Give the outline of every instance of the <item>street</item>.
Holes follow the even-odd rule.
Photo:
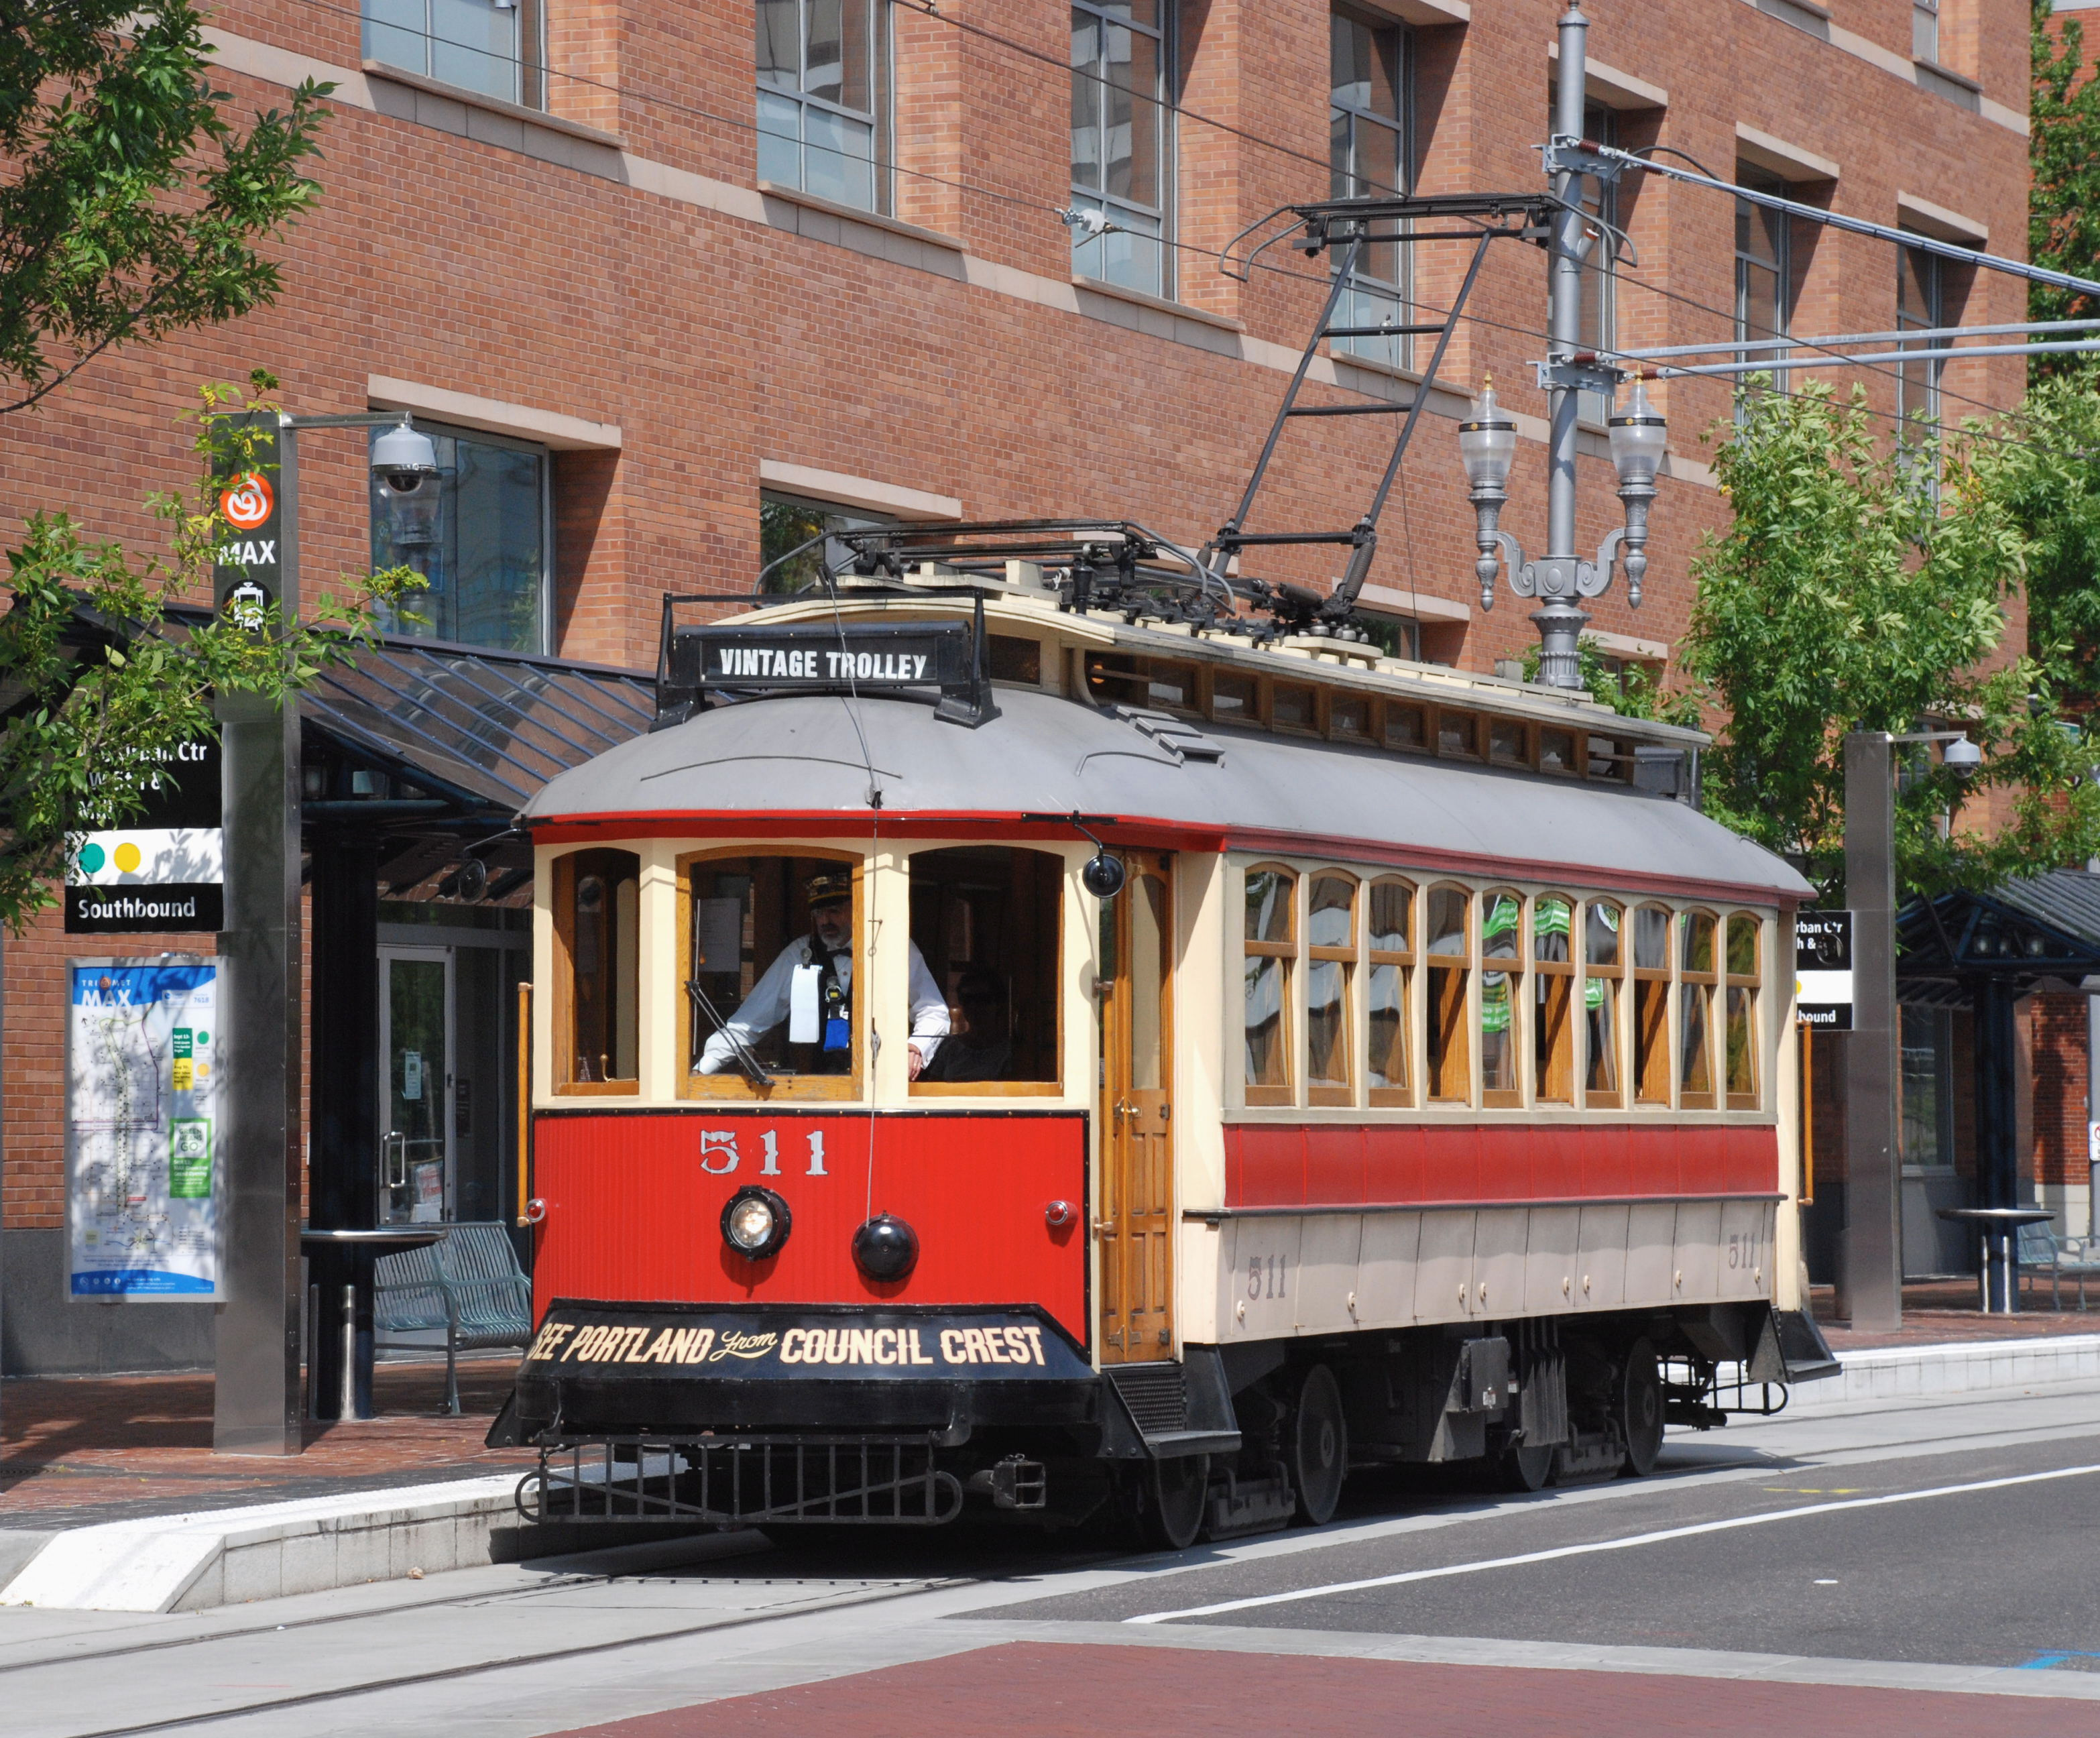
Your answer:
[[[482,1568],[174,1617],[0,1610],[0,1683],[20,1738],[196,1730],[230,1735],[429,1731],[500,1738],[609,1728],[629,1738],[720,1732],[1196,1731],[1226,1723],[1280,1731],[1471,1731],[1490,1721],[1528,1732],[1749,1732],[1794,1721],[1843,1732],[2062,1732],[2100,1728],[2100,1386],[2081,1384],[1935,1403],[1887,1402],[1833,1417],[1806,1414],[1669,1440],[1657,1476],[1511,1498],[1418,1474],[1360,1473],[1335,1523],[1161,1557],[980,1534],[725,1537],[646,1547],[613,1567],[605,1557]]]

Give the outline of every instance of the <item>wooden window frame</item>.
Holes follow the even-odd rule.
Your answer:
[[[1481,745],[1483,715],[1467,708],[1438,706],[1432,709],[1429,751],[1436,757],[1478,764],[1485,764],[1485,755]],[[1442,723],[1447,713],[1453,717],[1469,719],[1471,722],[1473,748],[1470,750],[1446,750],[1442,744]]]
[[[1720,1108],[1723,1098],[1718,1074],[1718,1061],[1714,1016],[1717,999],[1714,994],[1722,980],[1719,948],[1723,939],[1717,913],[1702,909],[1687,909],[1676,914],[1672,950],[1679,977],[1675,1016],[1671,1023],[1673,1063],[1677,1074],[1677,1101],[1679,1109],[1710,1110]],[[1703,1043],[1708,1087],[1701,1092],[1691,1090],[1685,1082],[1684,1022],[1688,1011],[1702,990],[1705,1014]],[[1710,969],[1695,973],[1685,965],[1696,924],[1703,922],[1714,927],[1710,939]]]
[[[1754,912],[1739,911],[1725,914],[1718,938],[1718,961],[1723,969],[1723,1021],[1720,1049],[1721,1075],[1718,1083],[1727,1110],[1756,1110],[1761,1109],[1762,1079],[1759,1041],[1759,1018],[1762,1009],[1763,979],[1761,968],[1745,975],[1732,970],[1726,943],[1728,928],[1739,921],[1749,924],[1755,950],[1753,964],[1761,968],[1765,949],[1762,920]],[[1734,1092],[1727,1077],[1727,999],[1730,993],[1739,990],[1747,992],[1749,1002],[1747,1023],[1752,1090],[1748,1095]]]
[[[1491,765],[1537,770],[1537,729],[1526,721],[1492,714],[1483,714],[1486,739],[1485,763]],[[1515,731],[1520,748],[1515,759],[1498,759],[1493,751],[1494,734],[1498,727]]]
[[[1674,1034],[1672,946],[1674,912],[1667,905],[1648,902],[1624,908],[1621,950],[1626,959],[1627,981],[1632,986],[1629,1093],[1632,1107],[1673,1108],[1675,1100],[1676,1058],[1670,1042]],[[1664,963],[1661,968],[1639,966],[1636,951],[1639,912],[1657,911],[1665,915]],[[1661,1008],[1650,1028],[1643,1020],[1641,986],[1660,984]],[[1650,1056],[1644,1042],[1659,1048],[1660,1059],[1654,1070],[1661,1074],[1661,1092],[1659,1096],[1649,1092]]]
[[[1061,867],[1057,912],[1057,931],[1051,977],[1054,1008],[1052,1045],[1057,1076],[1051,1081],[908,1082],[907,1097],[934,1099],[1021,1097],[1062,1097],[1065,1093],[1065,965],[1066,898],[1073,873],[1071,862],[1062,853],[1025,844],[1004,846],[1014,850],[1030,850],[1057,861]],[[912,863],[919,855],[933,855],[959,846],[930,845],[909,854],[904,866],[907,878],[907,917],[909,913],[910,876]],[[909,1012],[907,1005],[906,1026],[908,1031]]]
[[[1582,902],[1568,893],[1550,890],[1533,897],[1525,958],[1534,980],[1529,999],[1534,1026],[1529,1052],[1533,1102],[1575,1107],[1577,1104],[1578,1065],[1575,1030],[1577,1008],[1578,947],[1577,925],[1585,914]],[[1546,1030],[1546,1013],[1538,999],[1551,980],[1564,982],[1560,1039],[1551,1068],[1558,1070],[1560,1090],[1551,1091],[1547,1065],[1541,1065],[1538,1045]],[[1560,903],[1567,911],[1567,959],[1562,962],[1538,957],[1538,909],[1550,902]]]
[[[1434,757],[1436,751],[1433,706],[1425,702],[1388,699],[1380,704],[1374,744],[1385,752],[1407,756]],[[1388,733],[1388,721],[1392,712],[1401,709],[1414,711],[1422,721],[1422,740],[1414,747],[1393,741]]]
[[[1421,890],[1420,940],[1427,1017],[1422,1056],[1423,1099],[1427,1106],[1473,1106],[1478,1099],[1475,1049],[1471,1043],[1474,965],[1479,891],[1467,884],[1440,880]],[[1458,974],[1456,1017],[1451,1026],[1459,1052],[1456,1070],[1463,1091],[1459,1096],[1437,1095],[1431,1061],[1429,1039],[1440,1014],[1435,995],[1436,973],[1455,970]],[[1462,955],[1439,955],[1430,952],[1430,904],[1440,892],[1457,891],[1467,902],[1461,932],[1466,952]]]
[[[1327,691],[1316,681],[1275,677],[1265,682],[1264,706],[1271,730],[1279,734],[1304,739],[1323,738],[1326,733]],[[1278,686],[1306,690],[1311,697],[1312,722],[1308,725],[1286,724],[1278,721],[1276,715],[1275,690]]]
[[[1266,861],[1247,865],[1242,873],[1239,928],[1242,940],[1242,986],[1245,959],[1272,958],[1280,960],[1284,977],[1279,999],[1279,1044],[1286,1079],[1281,1085],[1251,1083],[1245,1081],[1245,1003],[1242,986],[1239,1012],[1241,1068],[1245,1103],[1250,1106],[1290,1105],[1297,1103],[1296,1034],[1290,1020],[1297,990],[1297,965],[1302,929],[1299,913],[1301,890],[1308,878],[1301,871],[1286,863]],[[1279,943],[1245,938],[1246,879],[1260,873],[1276,873],[1290,878],[1290,889],[1286,907],[1289,926],[1289,938]]]
[[[1524,1103],[1524,998],[1527,989],[1525,968],[1529,942],[1529,902],[1520,891],[1505,885],[1482,889],[1476,897],[1473,914],[1475,929],[1473,939],[1479,977],[1475,1025],[1482,1042],[1476,1047],[1480,1077],[1480,1102],[1485,1109],[1521,1109]],[[1510,980],[1510,1043],[1515,1088],[1489,1088],[1485,1076],[1485,1031],[1480,1026],[1486,1010],[1486,977],[1491,971],[1504,973]],[[1489,902],[1505,898],[1515,902],[1518,929],[1514,955],[1495,955],[1491,964],[1485,927]]]
[[[784,847],[768,840],[682,853],[676,859],[677,923],[676,965],[673,977],[676,1000],[677,1097],[686,1100],[751,1103],[859,1101],[867,1089],[867,988],[871,969],[866,909],[867,860],[854,853],[805,845]],[[845,863],[851,870],[853,893],[854,979],[850,998],[854,1039],[851,1068],[847,1074],[778,1077],[772,1087],[758,1087],[733,1070],[708,1076],[692,1073],[693,1008],[685,986],[691,959],[694,870],[709,861],[760,857],[796,858]],[[771,961],[754,961],[757,973],[762,974]]]
[[[1353,690],[1330,690],[1325,715],[1328,739],[1365,747],[1380,747],[1383,721],[1382,712],[1375,697]],[[1345,702],[1361,706],[1365,726],[1363,733],[1357,736],[1342,733],[1336,728],[1335,717],[1338,705]]]
[[[1300,972],[1300,995],[1306,999],[1303,1017],[1308,1046],[1305,1071],[1308,1103],[1317,1105],[1349,1105],[1356,1103],[1358,1075],[1355,1062],[1357,1022],[1354,1004],[1357,990],[1357,967],[1365,929],[1364,884],[1358,876],[1341,868],[1324,867],[1305,873],[1304,967]],[[1339,963],[1343,970],[1341,1002],[1343,1030],[1338,1049],[1345,1077],[1341,1084],[1314,1082],[1311,1052],[1312,1010],[1309,999],[1312,964],[1320,962]],[[1330,880],[1346,883],[1350,890],[1350,938],[1345,945],[1314,945],[1311,940],[1313,890],[1318,883]]]
[[[1630,907],[1619,899],[1604,898],[1582,901],[1579,917],[1582,944],[1580,975],[1585,982],[1592,978],[1611,981],[1617,986],[1610,1031],[1617,1088],[1608,1092],[1592,1090],[1588,1083],[1591,1055],[1589,1045],[1586,991],[1583,996],[1582,1046],[1576,1066],[1582,1083],[1582,1103],[1584,1108],[1617,1110],[1626,1108],[1630,1096],[1630,1070],[1626,1028],[1630,1000],[1626,991],[1630,973],[1631,931],[1628,918]],[[1590,913],[1602,907],[1619,913],[1619,944],[1617,964],[1596,964],[1589,959],[1587,942]]]
[[[1079,670],[1083,693],[1092,704],[1140,704],[1145,708],[1158,710],[1173,717],[1199,720],[1207,715],[1208,694],[1203,668],[1198,660],[1124,651],[1114,646],[1080,648]],[[1189,705],[1176,706],[1146,696],[1140,704],[1096,697],[1089,680],[1088,667],[1090,659],[1122,657],[1136,667],[1135,673],[1119,671],[1110,673],[1111,680],[1149,682],[1152,666],[1170,666],[1188,672]]]
[[[575,982],[572,956],[576,865],[580,857],[601,850],[613,849],[635,858],[637,867],[637,1004],[635,1011],[637,1061],[646,1054],[648,1011],[639,994],[642,854],[619,845],[583,845],[554,858],[553,864],[554,964],[552,1096],[571,1097],[639,1096],[640,1078],[585,1082],[572,1080],[575,1064]]]
[[[1362,884],[1362,933],[1365,946],[1362,992],[1365,997],[1363,1077],[1366,1083],[1368,1102],[1372,1107],[1413,1108],[1420,1074],[1414,1043],[1414,995],[1418,955],[1417,927],[1421,920],[1423,891],[1416,883],[1401,876],[1380,876]],[[1388,964],[1400,970],[1402,1061],[1407,1084],[1401,1087],[1370,1086],[1369,986],[1374,969]],[[1405,949],[1397,951],[1379,948],[1372,944],[1371,907],[1378,887],[1396,885],[1408,890],[1409,905]]]
[[[1211,721],[1246,727],[1266,728],[1268,725],[1267,685],[1264,679],[1253,673],[1235,669],[1204,667],[1202,671],[1201,695],[1202,715]],[[1221,677],[1249,682],[1254,689],[1252,710],[1246,715],[1220,717],[1215,709],[1216,682]]]
[[[1534,770],[1548,777],[1580,779],[1586,776],[1586,753],[1583,752],[1586,732],[1576,728],[1541,726],[1535,731]],[[1569,744],[1568,764],[1558,768],[1547,765],[1543,757],[1544,738],[1549,732],[1565,737]]]

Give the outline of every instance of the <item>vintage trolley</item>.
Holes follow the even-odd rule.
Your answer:
[[[708,626],[666,621],[659,728],[550,783],[526,814],[538,858],[530,1157],[540,1330],[490,1440],[541,1448],[520,1500],[532,1519],[940,1524],[968,1509],[1065,1524],[1115,1506],[1167,1545],[1331,1515],[1352,1466],[1479,1458],[1520,1486],[1652,1467],[1666,1420],[1702,1425],[1829,1365],[1802,1298],[1791,914],[1811,889],[1789,867],[1700,814],[1696,733],[1621,717],[1589,698],[1388,657],[1365,640],[1159,604],[1161,545],[1137,527],[1065,525],[862,535],[823,584]]]

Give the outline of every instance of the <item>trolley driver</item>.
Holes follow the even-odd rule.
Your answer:
[[[811,933],[792,942],[776,956],[723,1028],[708,1037],[695,1071],[709,1075],[735,1068],[738,1043],[748,1048],[786,1021],[790,1052],[810,1057],[796,1065],[809,1073],[843,1073],[850,1070],[853,951],[850,872],[844,871],[814,876],[806,885]],[[907,1052],[908,1077],[915,1080],[950,1028],[946,1001],[915,942],[910,947],[909,984],[911,1023]]]

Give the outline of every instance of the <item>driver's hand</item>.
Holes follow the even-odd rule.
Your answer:
[[[920,1076],[924,1065],[924,1061],[920,1048],[915,1043],[907,1045],[907,1079],[915,1082]]]

